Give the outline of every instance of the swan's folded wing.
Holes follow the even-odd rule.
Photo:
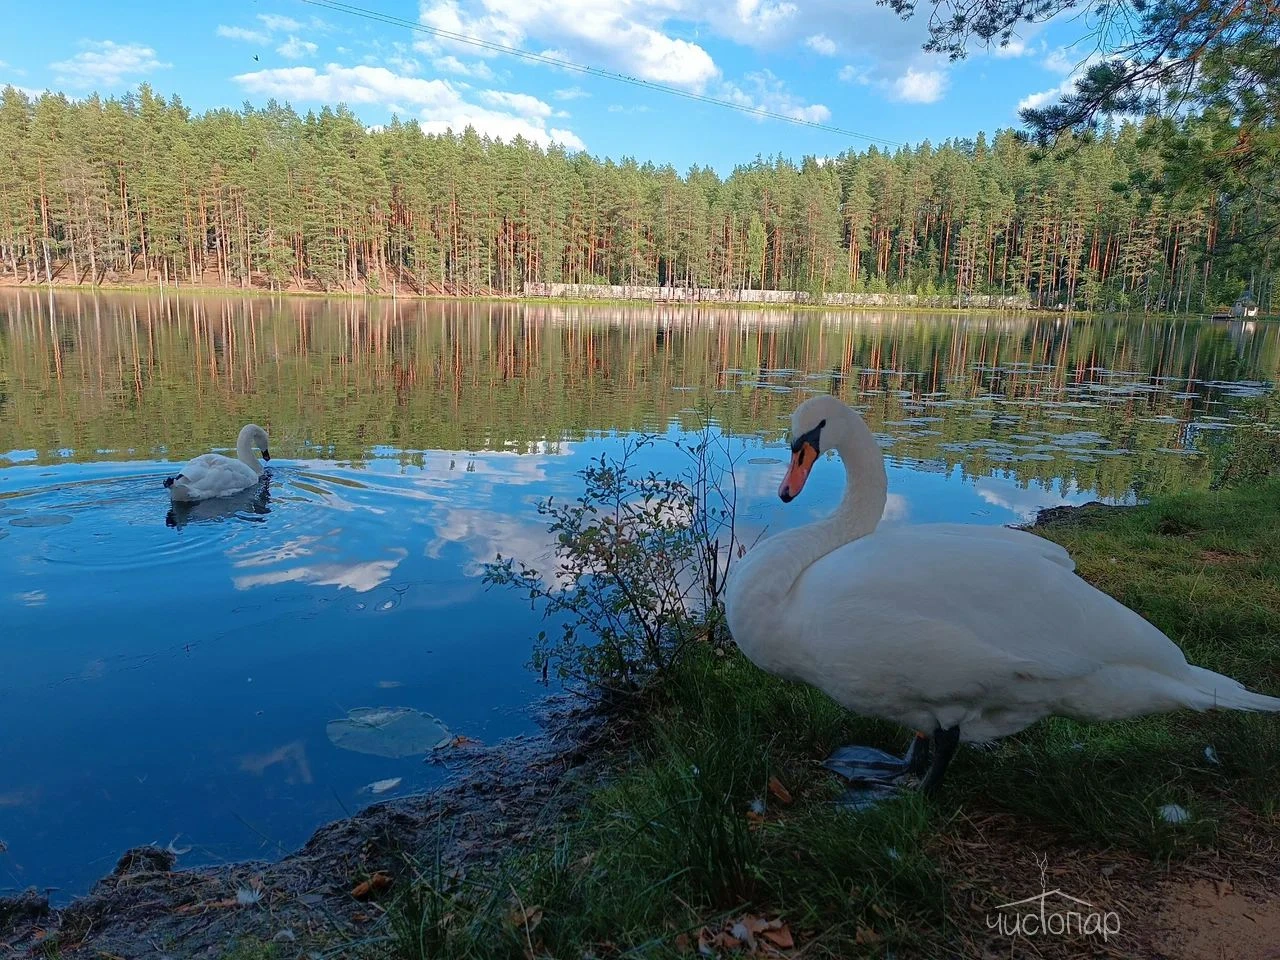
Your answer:
[[[874,679],[879,695],[891,700],[938,705],[976,704],[994,700],[1011,702],[1022,699],[1029,689],[1041,682],[1058,682],[1087,677],[1104,665],[1099,659],[1062,647],[1038,650],[1035,657],[1022,656],[989,642],[969,628],[953,622],[908,615],[877,624],[879,629],[874,648],[862,647],[860,656],[834,672]]]
[[[1029,532],[1004,526],[993,526],[952,523],[933,523],[893,528],[885,533],[890,536],[920,537],[949,536],[964,538],[979,543],[983,541],[996,541],[1029,550],[1041,557],[1074,572],[1076,564],[1068,551],[1059,544]]]
[[[1047,679],[1086,674],[1103,664],[1126,663],[1176,675],[1186,667],[1181,650],[1145,619],[1094,587],[1040,549],[1041,538],[968,537],[942,532],[927,536],[895,533],[882,539],[879,534],[856,541],[818,561],[802,576],[791,599],[797,609],[811,610],[812,641],[828,647],[848,645],[860,656],[879,656],[885,648],[916,659],[921,671],[935,672],[931,662],[973,662],[968,672],[981,678],[996,669]]]

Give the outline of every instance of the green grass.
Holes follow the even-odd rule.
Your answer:
[[[808,956],[952,956],[971,950],[975,922],[960,906],[962,896],[981,884],[948,851],[974,817],[990,817],[1079,852],[1118,851],[1158,875],[1163,865],[1239,835],[1243,817],[1275,844],[1280,776],[1280,724],[1273,716],[1180,713],[1102,725],[1050,719],[988,751],[962,749],[941,796],[932,803],[912,795],[863,814],[847,813],[829,802],[841,788],[819,761],[839,743],[863,742],[901,751],[910,732],[851,716],[819,692],[765,675],[736,653],[704,650],[685,660],[662,690],[646,702],[635,732],[614,758],[616,775],[588,797],[577,819],[548,832],[542,843],[464,881],[444,881],[437,870],[392,908],[398,957],[678,956],[681,938],[748,913],[785,920]],[[1280,691],[1280,482],[1251,489],[1188,494],[1039,529],[1072,551],[1082,575],[1152,620],[1183,646],[1192,661],[1273,693]],[[1157,811],[1173,802],[1192,814],[1186,823],[1168,824]],[[792,795],[785,805],[768,788],[775,776]],[[1205,758],[1205,746],[1213,746],[1220,764]]]
[[[1157,855],[1173,855],[1213,839],[1214,827],[1240,805],[1266,817],[1280,811],[1280,724],[1274,716],[1223,711],[1200,714],[1185,712],[1107,724],[1083,724],[1056,718],[1041,723],[974,764],[984,790],[999,791],[1011,808],[1051,823],[1083,841],[1124,843]],[[1079,574],[1154,623],[1181,646],[1190,662],[1225,674],[1261,691],[1280,694],[1280,484],[1273,481],[1255,487],[1166,497],[1139,508],[1113,512],[1079,523],[1052,524],[1039,531],[1067,548],[1077,560]],[[1171,828],[1155,812],[1164,803],[1180,803],[1194,814],[1190,827]],[[1204,755],[1211,746],[1220,762],[1214,765]]]

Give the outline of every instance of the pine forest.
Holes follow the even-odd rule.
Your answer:
[[[412,121],[370,129],[343,106],[301,114],[279,103],[199,114],[144,87],[120,98],[75,100],[48,92],[35,99],[9,86],[0,98],[0,283],[147,283],[418,295],[520,295],[526,283],[623,284],[843,292],[1021,296],[1033,304],[1106,310],[1201,311],[1231,303],[1246,292],[1270,306],[1277,242],[1256,202],[1207,185],[1173,185],[1147,122],[1109,127],[1098,137],[1039,155],[1013,131],[893,150],[853,148],[830,158],[755,158],[722,177],[709,168],[676,169],[628,159],[606,160],[517,140],[504,144],[475,134],[428,136]]]

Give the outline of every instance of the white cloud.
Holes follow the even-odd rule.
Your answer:
[[[859,67],[852,64],[845,64],[838,72],[837,76],[840,81],[848,83],[854,82],[865,85],[870,83],[870,77],[871,71],[865,67]]]
[[[418,107],[448,102],[457,93],[446,81],[415,78],[398,75],[383,67],[362,66],[348,67],[330,63],[322,73],[311,67],[294,67],[269,69],[238,75],[233,79],[251,92],[306,101],[333,103],[339,102],[384,105],[394,102],[408,103]]]
[[[1097,50],[1093,50],[1083,57],[1076,56],[1065,47],[1060,46],[1048,53],[1042,63],[1045,69],[1058,73],[1078,76],[1083,74],[1088,68],[1104,59],[1104,55]]]
[[[1042,38],[1036,43],[1036,37],[1044,27],[1045,23],[1021,24],[1022,36],[1011,36],[1006,44],[1002,46],[998,37],[992,39],[984,49],[986,53],[998,59],[1010,59],[1033,56],[1045,53],[1048,43]]]
[[[371,591],[390,578],[408,552],[403,547],[390,550],[392,557],[385,559],[361,562],[303,564],[298,566],[261,573],[232,577],[234,586],[238,590],[247,590],[260,586],[272,586],[289,582],[307,583],[319,586],[334,586],[360,593]],[[245,566],[248,561],[235,564]],[[312,551],[303,550],[304,555]]]
[[[928,36],[927,25],[920,16],[906,22],[885,5],[868,2],[852,3],[847,0],[806,0],[802,2],[774,2],[760,0],[663,0],[680,9],[672,17],[708,24],[717,35],[761,49],[783,51],[813,36],[823,36],[840,50],[872,58],[887,71],[898,72],[917,55]]]
[[[11,86],[18,92],[23,94],[32,100],[38,100],[46,93],[51,92],[46,89],[39,89],[8,83],[0,83],[0,92],[6,87]]]
[[[606,5],[598,0],[420,0],[420,22],[454,37],[423,37],[414,47],[435,57],[454,52],[461,58],[496,57],[501,53],[459,41],[463,38],[533,51],[695,91],[719,91],[727,78],[709,51],[709,40],[726,41],[781,55],[802,48],[823,56],[843,55],[851,63],[837,74],[843,81],[873,86],[888,98],[931,103],[945,91],[949,74],[940,58],[922,56],[921,47],[928,37],[927,25],[920,17],[906,22],[880,3],[849,4],[847,0],[621,0]],[[733,87],[742,96],[759,101],[748,80],[739,80]],[[800,110],[814,116],[826,110],[817,106],[806,109],[793,103],[781,112]],[[1030,41],[1016,40],[1012,49],[1021,49]]]
[[[998,45],[992,48],[991,52],[994,57],[1001,59],[1011,59],[1029,55],[1036,52],[1035,48],[1029,46],[1024,40],[1015,37],[1010,39],[1008,43],[1002,46]]]
[[[612,113],[624,113],[629,114],[650,112],[651,108],[647,105],[626,106],[619,104],[612,104],[607,107],[607,112]]]
[[[911,66],[893,82],[893,95],[895,99],[905,102],[927,104],[936,102],[941,99],[949,82],[946,73],[940,70],[919,70]]]
[[[806,20],[797,4],[786,0],[729,0],[729,2],[712,3],[707,11],[713,21],[718,22],[721,28],[740,41],[751,42],[775,36],[800,22]]]
[[[765,110],[799,120],[814,122],[826,122],[831,116],[829,108],[822,104],[805,104],[787,91],[782,81],[767,69],[748,74],[745,79],[748,85],[746,90],[731,82],[723,84],[722,97],[745,107]]]
[[[462,132],[468,126],[475,128],[478,133],[510,141],[518,136],[545,148],[553,142],[558,143],[570,150],[586,150],[583,141],[570,130],[545,127],[543,115],[532,119],[501,111],[493,110],[460,101],[454,108],[424,112],[420,125],[426,133]]]
[[[623,0],[611,5],[592,0],[484,0],[468,3],[466,10],[458,0],[424,0],[419,17],[424,25],[466,37],[513,47],[527,47],[554,42],[558,53],[573,61],[605,66],[646,79],[700,91],[720,73],[709,53],[698,44],[666,34],[662,28],[664,20],[672,15],[687,19],[689,13],[679,8],[689,0],[667,0],[656,6],[649,0]],[[445,38],[434,38],[418,43],[432,53],[438,46],[476,53],[476,48]]]
[[[488,104],[528,117],[550,117],[553,109],[545,102],[529,94],[490,90],[480,92],[480,98]]]
[[[1050,52],[1043,62],[1044,67],[1052,71],[1066,74],[1073,71],[1075,64],[1069,57],[1064,47],[1059,47]]]
[[[317,51],[318,47],[314,42],[305,41],[294,35],[290,35],[286,42],[277,47],[277,53],[289,59],[298,59],[312,55]]]
[[[405,75],[410,75],[417,74],[420,70],[420,65],[418,61],[411,57],[394,55],[386,58],[386,64],[398,73]]]
[[[321,72],[311,67],[274,68],[238,75],[232,79],[253,93],[296,101],[378,105],[406,116],[416,110],[423,130],[428,133],[461,132],[469,125],[483,135],[509,140],[517,135],[545,147],[555,141],[572,150],[585,150],[585,144],[573,131],[546,126],[554,111],[548,103],[527,94],[493,90],[481,91],[478,96],[484,105],[468,102],[459,88],[447,80],[399,75],[384,67],[363,65],[348,67],[330,63]]]
[[[568,88],[558,89],[553,92],[553,96],[559,100],[571,100],[590,97],[590,93],[576,86]]]
[[[290,17],[274,14],[259,14],[257,18],[270,32],[297,32],[302,29],[302,23]]]
[[[58,82],[79,87],[117,87],[126,77],[141,76],[159,69],[170,68],[172,64],[159,61],[153,48],[135,44],[118,44],[112,41],[83,41],[84,50],[69,59],[49,64]]]
[[[424,26],[476,40],[483,40],[504,46],[517,47],[525,37],[517,25],[504,15],[474,15],[464,12],[457,0],[424,0],[420,7],[419,20]],[[469,44],[459,43],[443,38],[431,37],[419,38],[414,47],[426,53],[435,53],[442,45],[474,54],[492,56],[497,54]]]
[[[488,64],[482,61],[464,62],[452,55],[435,58],[432,62],[434,68],[439,71],[486,81],[491,81],[495,79],[495,74]]]
[[[1031,94],[1023,98],[1018,102],[1017,109],[1020,112],[1027,109],[1039,109],[1058,100],[1064,95],[1072,92],[1075,88],[1075,81],[1073,77],[1069,77],[1051,89]]]
[[[236,26],[219,25],[216,30],[216,35],[224,38],[259,44],[267,44],[270,38],[264,33],[250,29]]]
[[[832,56],[837,52],[838,48],[835,42],[824,34],[820,33],[807,37],[805,42],[808,47],[818,53],[825,56]]]
[[[1105,58],[1100,52],[1094,51],[1081,58],[1076,58],[1063,47],[1059,47],[1049,53],[1043,62],[1043,66],[1049,70],[1066,75],[1061,82],[1051,88],[1030,94],[1020,100],[1017,106],[1019,112],[1026,109],[1040,109],[1075,91],[1076,81],[1086,73],[1090,67]]]

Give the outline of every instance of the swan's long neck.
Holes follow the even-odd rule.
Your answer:
[[[262,474],[262,465],[254,452],[252,435],[243,431],[238,438],[236,451],[238,459],[250,466],[258,474]]]
[[[846,481],[843,496],[835,511],[826,517],[765,539],[738,562],[742,565],[732,578],[728,600],[731,630],[739,646],[756,662],[769,644],[783,643],[788,596],[799,578],[814,562],[845,544],[874,532],[887,502],[887,477],[879,445],[861,418],[852,418],[844,441],[834,446],[845,469]]]

